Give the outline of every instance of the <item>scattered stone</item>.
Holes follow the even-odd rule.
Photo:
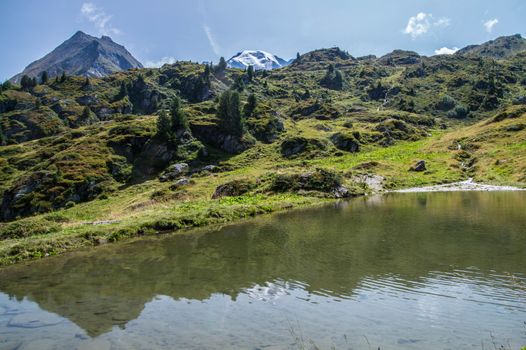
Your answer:
[[[208,165],[206,166],[201,169],[201,171],[216,172],[219,170],[219,167],[215,165]]]
[[[346,198],[351,196],[350,192],[345,186],[341,185],[337,187],[332,191],[333,198]]]
[[[164,174],[160,176],[159,180],[162,182],[174,180],[178,177],[182,175],[187,174],[189,170],[189,165],[186,163],[178,163],[172,165],[168,167]]]
[[[423,160],[421,160],[419,161],[409,169],[409,171],[420,172],[427,170],[425,161]]]
[[[254,187],[254,183],[250,182],[251,181],[240,179],[242,180],[235,180],[218,186],[213,194],[212,199],[215,199],[224,197],[239,196],[250,191]]]
[[[56,315],[49,313],[34,312],[32,313],[26,313],[17,315],[12,318],[8,323],[8,327],[29,328],[37,328],[51,326],[58,324],[64,320]]]
[[[190,179],[186,177],[183,177],[175,181],[175,183],[170,186],[170,189],[174,190],[186,185],[189,184],[190,180]]]

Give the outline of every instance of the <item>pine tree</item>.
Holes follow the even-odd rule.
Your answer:
[[[43,84],[47,84],[49,79],[47,71],[43,71],[41,74],[41,83]]]
[[[251,65],[249,65],[247,69],[247,76],[249,81],[252,81],[254,76],[254,67]]]
[[[257,106],[257,99],[255,95],[254,94],[250,94],[248,97],[247,103],[244,107],[244,116],[247,117],[251,117],[253,114]]]
[[[2,84],[2,90],[5,91],[10,90],[12,87],[11,81],[7,80]]]
[[[81,118],[83,120],[89,120],[91,117],[91,109],[87,106],[85,106],[82,113]]]
[[[60,81],[62,83],[64,83],[66,81],[67,77],[65,72],[64,70],[61,76]]]
[[[37,86],[37,82],[36,77],[32,77],[34,78],[31,78],[31,88],[35,87]]]
[[[172,129],[175,131],[185,130],[189,130],[189,124],[185,114],[181,108],[181,100],[177,96],[172,99],[170,112],[171,116],[171,121]]]
[[[220,57],[219,64],[218,62],[217,68],[217,72],[220,73],[224,72],[226,70],[227,66],[226,59],[225,61],[224,57]]]
[[[203,75],[205,80],[207,83],[208,85],[210,82],[210,73],[211,75],[210,66],[207,64],[206,63]]]
[[[171,137],[172,127],[170,119],[166,111],[165,110],[161,110],[158,117],[156,126],[157,128],[157,132],[156,134],[158,138],[166,142],[170,141]]]
[[[127,85],[125,81],[122,81],[121,83],[119,92],[116,98],[118,100],[122,99],[128,95],[128,90]]]
[[[86,88],[91,86],[91,83],[89,77],[86,77],[84,82],[83,87]]]
[[[31,78],[28,77],[30,76],[24,75],[23,75],[20,82],[21,88],[23,90],[28,90],[31,86]]]
[[[240,105],[240,96],[238,92],[234,91],[225,91],[220,98],[219,105],[217,111],[217,116],[220,121],[220,125],[221,129],[228,133],[239,137],[243,135],[244,129],[244,122],[243,118],[241,114]]]
[[[299,60],[300,58],[300,54],[298,51],[296,55],[296,60]]]
[[[232,87],[232,89],[234,89],[240,92],[241,92],[245,89],[245,85],[241,76],[240,76],[236,78]]]

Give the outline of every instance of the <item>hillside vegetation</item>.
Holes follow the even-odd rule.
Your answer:
[[[59,77],[40,82],[25,81],[21,86],[3,83],[0,98],[0,191],[1,195],[0,260],[2,264],[59,253],[77,247],[115,241],[122,238],[234,220],[259,214],[387,189],[457,181],[471,177],[480,182],[526,186],[526,51],[503,52],[501,37],[493,57],[490,45],[456,54],[424,57],[412,52],[398,50],[379,58],[372,56],[356,58],[337,48],[317,50],[300,56],[289,66],[271,71],[241,70],[182,61],[156,69],[133,69],[103,78]],[[512,36],[514,49],[519,38]],[[424,160],[424,169],[415,165]]]

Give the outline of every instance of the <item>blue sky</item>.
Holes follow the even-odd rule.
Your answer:
[[[297,53],[325,47],[338,46],[356,56],[371,54],[381,55],[398,48],[413,50],[430,56],[438,49],[445,48],[441,52],[492,39],[498,36],[526,32],[526,0],[438,0],[434,1],[414,0],[325,0],[321,1],[307,0],[222,1],[218,0],[150,0],[146,1],[104,0],[0,0],[0,40],[3,48],[0,57],[0,81],[6,79],[21,71],[27,64],[43,56],[79,30],[95,36],[109,35],[117,42],[125,45],[132,54],[144,64],[155,65],[172,60],[217,61],[220,56],[229,57],[244,49],[259,49],[268,51],[288,60]]]

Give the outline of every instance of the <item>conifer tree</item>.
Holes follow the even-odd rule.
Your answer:
[[[170,112],[171,116],[171,126],[174,131],[185,130],[189,130],[189,126],[188,121],[185,114],[181,108],[181,100],[177,96],[172,99]]]
[[[41,83],[43,84],[47,84],[49,79],[49,77],[47,71],[43,71],[41,75]]]
[[[240,105],[240,94],[236,91],[225,91],[220,98],[219,105],[217,111],[217,116],[220,121],[220,125],[221,129],[228,133],[239,137],[243,135],[244,129],[244,120],[241,114]]]
[[[254,76],[254,67],[251,65],[249,65],[247,69],[247,76],[249,81],[252,81]]]
[[[161,110],[158,117],[156,126],[157,130],[156,136],[163,141],[167,142],[171,140],[172,133],[172,127],[170,119],[166,111],[165,110]]]
[[[244,116],[247,117],[251,117],[253,114],[257,106],[257,99],[255,95],[254,94],[250,94],[248,97],[247,103],[244,107]]]
[[[217,68],[217,72],[220,73],[224,72],[226,70],[227,66],[226,59],[225,61],[224,57],[220,57],[219,64],[218,62]]]
[[[67,77],[65,71],[63,71],[61,76],[60,81],[62,83],[66,81]]]
[[[119,92],[117,96],[117,99],[122,99],[128,95],[128,90],[127,85],[125,81],[122,81],[121,83]]]

